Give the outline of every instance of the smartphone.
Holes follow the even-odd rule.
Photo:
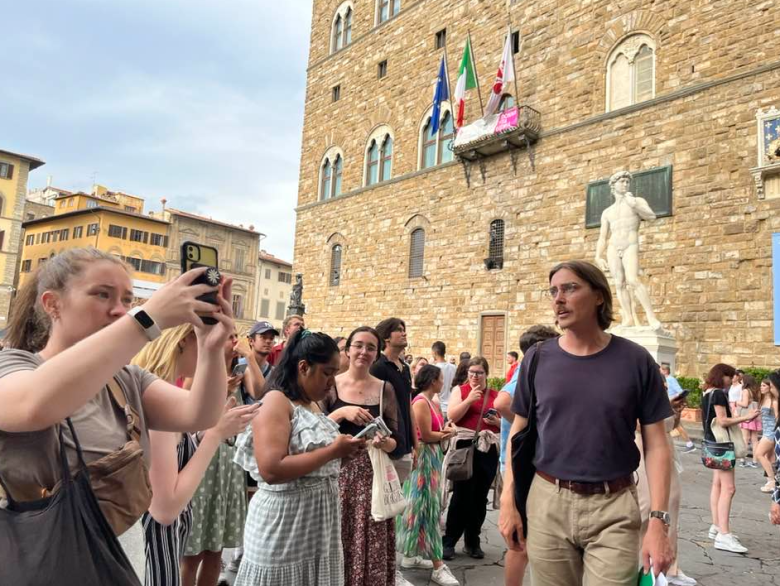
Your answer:
[[[686,389],[684,389],[684,390],[673,397],[675,399],[682,399],[686,397],[690,392],[690,390]]]
[[[243,375],[246,371],[248,367],[248,364],[238,364],[233,368],[232,372],[232,376],[236,376]]]
[[[378,425],[373,421],[365,426],[358,434],[354,436],[354,439],[361,439],[359,438],[372,439],[376,435],[378,431]]]
[[[220,284],[222,279],[218,269],[218,252],[216,248],[199,244],[190,241],[186,241],[181,244],[181,269],[183,273],[196,268],[205,267],[210,267],[206,272],[193,281],[193,284],[207,284],[212,286],[216,286]],[[199,296],[198,299],[218,306],[217,294],[216,291]],[[210,317],[201,317],[203,323],[209,325],[215,325],[217,320]]]
[[[486,411],[485,417],[498,416],[498,412],[496,409],[492,408],[491,408]]]

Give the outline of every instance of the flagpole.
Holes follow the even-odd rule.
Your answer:
[[[470,56],[473,72],[474,70],[475,79],[478,92],[478,96],[480,101],[480,105],[482,117],[484,118],[484,107],[481,95],[480,82],[479,84],[478,73],[475,61],[473,43],[471,42],[470,29],[467,33],[467,41],[469,45],[470,51]]]
[[[454,125],[453,96],[451,90],[448,61],[448,56],[446,44],[446,40],[445,39],[444,50],[445,71],[447,82],[448,101],[450,102],[450,115],[453,116],[453,127]]]

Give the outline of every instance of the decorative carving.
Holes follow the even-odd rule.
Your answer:
[[[305,313],[305,306],[302,302],[303,285],[301,273],[296,273],[296,281],[292,288],[290,296],[290,302],[287,314],[288,316],[295,315],[303,316]]]

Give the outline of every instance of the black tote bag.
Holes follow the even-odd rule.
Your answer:
[[[0,510],[0,585],[27,586],[55,585],[60,586],[140,586],[140,582],[113,531],[104,516],[93,493],[80,445],[71,421],[67,420],[77,451],[80,468],[75,477],[71,475],[62,438],[62,424],[59,429],[61,476],[62,482],[59,490],[53,496],[30,502],[18,502],[13,499],[6,485],[0,480],[8,500],[8,507]]]
[[[514,497],[516,507],[522,518],[524,537],[527,537],[528,526],[526,504],[531,485],[536,472],[533,462],[535,454],[538,435],[536,420],[536,399],[535,376],[543,342],[538,342],[535,347],[535,351],[529,366],[528,376],[530,396],[529,405],[529,410],[526,427],[511,438],[512,452],[511,464],[514,482]]]

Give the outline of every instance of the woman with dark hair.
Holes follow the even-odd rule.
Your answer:
[[[333,340],[325,334],[299,330],[288,342],[279,362],[267,382],[263,403],[249,430],[238,437],[235,461],[258,481],[258,491],[250,502],[245,530],[244,553],[235,582],[235,586],[344,586],[344,575],[338,479],[341,459],[353,456],[365,445],[365,441],[338,434],[338,426],[321,412],[317,402],[324,399],[332,385],[339,366],[338,348]]]
[[[711,428],[712,422],[716,420],[717,424],[725,428],[733,427],[733,433],[741,433],[737,424],[755,419],[758,414],[758,410],[751,410],[744,416],[733,418],[726,389],[730,388],[736,369],[729,365],[719,363],[711,368],[705,380],[706,390],[702,397],[701,406],[705,440],[716,441]],[[714,548],[735,553],[746,553],[747,550],[730,531],[729,520],[732,501],[736,491],[734,469],[730,470],[713,470],[713,479],[710,500],[712,524],[709,530],[709,537],[714,540]]]
[[[464,553],[476,559],[484,559],[484,553],[480,546],[480,532],[486,516],[487,496],[497,472],[500,425],[500,418],[493,405],[499,391],[486,387],[490,367],[484,357],[473,357],[468,362],[468,381],[460,387],[453,388],[448,408],[448,416],[457,427],[457,439],[456,448],[467,447],[474,438],[475,431],[479,431],[473,462],[473,473],[470,479],[454,482],[452,497],[449,506],[443,543],[443,560],[454,559],[454,548],[460,538],[464,536]]]
[[[339,336],[333,339],[336,343],[338,348],[340,361],[338,374],[341,374],[347,371],[349,366],[349,359],[346,352],[346,344],[347,340],[344,336]]]
[[[416,422],[419,442],[416,465],[404,485],[404,495],[408,503],[403,515],[397,518],[397,546],[403,555],[402,566],[406,568],[433,568],[432,581],[443,586],[458,586],[458,581],[442,561],[442,544],[440,528],[441,498],[442,485],[441,480],[443,453],[441,442],[457,433],[453,425],[445,426],[443,415],[434,402],[434,397],[442,391],[443,373],[436,365],[426,365],[421,368],[415,377],[415,385],[419,392],[411,404]]]
[[[339,476],[342,541],[344,550],[345,586],[392,586],[395,582],[395,531],[394,520],[374,521],[371,516],[373,470],[367,449],[343,465]],[[369,423],[380,415],[392,432],[392,436],[375,435],[371,444],[389,454],[396,448],[398,425],[398,409],[394,390],[392,385],[371,375],[369,371],[382,349],[382,342],[375,328],[361,326],[348,336],[346,349],[349,359],[349,371],[335,377],[335,384],[324,402],[324,408],[329,414],[330,419],[337,423],[340,433],[355,436]]]
[[[752,421],[741,423],[740,426],[746,446],[752,446],[753,462],[748,462],[745,458],[739,463],[744,467],[759,468],[756,455],[760,438],[760,432],[762,428],[762,423],[761,418],[757,418]],[[737,405],[740,409],[740,413],[745,413],[747,409],[758,409],[760,401],[760,390],[759,385],[754,377],[748,374],[744,374],[741,395]]]
[[[757,447],[754,451],[754,456],[758,461],[767,475],[767,482],[760,490],[766,493],[772,493],[775,489],[775,476],[772,461],[775,444],[775,432],[777,427],[778,413],[778,391],[780,387],[780,371],[774,371],[760,384],[760,413],[762,424],[762,436]]]
[[[415,358],[412,362],[410,366],[411,373],[412,379],[412,393],[415,397],[419,391],[416,386],[416,376],[419,371],[425,366],[429,364],[428,360],[424,357],[420,356]]]

